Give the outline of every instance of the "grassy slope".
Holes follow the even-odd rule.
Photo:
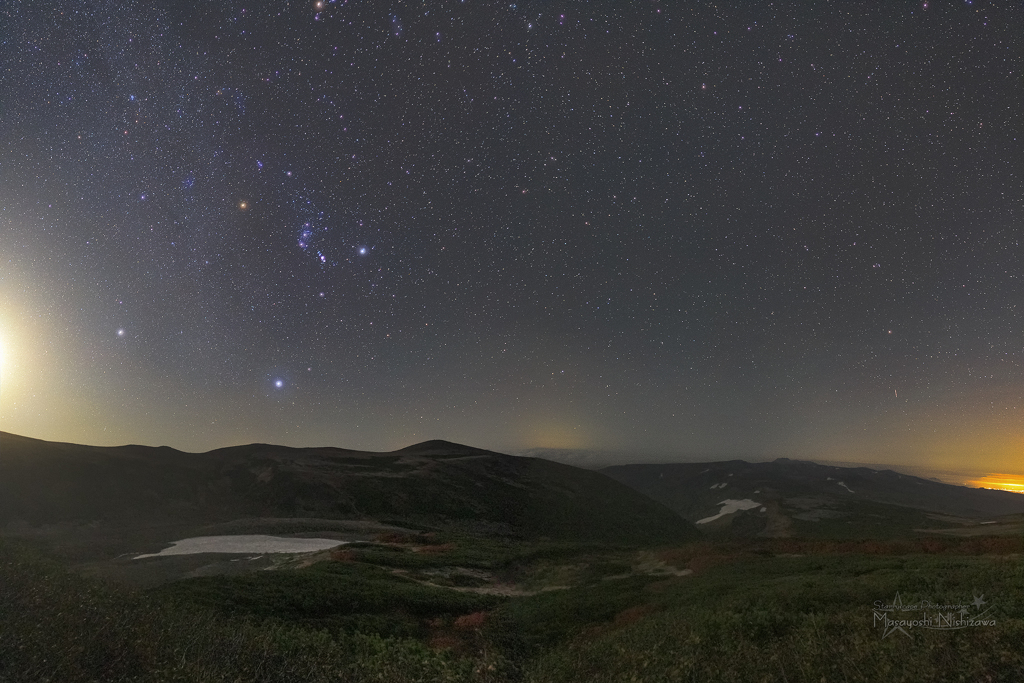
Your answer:
[[[692,580],[677,580],[646,586],[638,609],[623,611],[611,622],[546,653],[532,663],[526,679],[540,683],[640,680],[647,681],[906,681],[1019,681],[1024,677],[1024,657],[1018,644],[1024,641],[1024,577],[1019,560],[982,557],[878,557],[847,555],[760,559],[722,565]],[[910,638],[898,633],[885,638],[873,621],[872,605],[878,600],[889,603],[899,591],[903,601],[966,602],[983,592],[992,606],[996,626],[947,631],[910,629]]]
[[[366,516],[394,521],[432,525],[462,524],[466,528],[577,540],[596,540],[635,543],[685,541],[699,536],[695,529],[665,508],[628,487],[597,473],[538,459],[515,457],[435,440],[387,454],[350,454],[344,459],[325,449],[285,449],[280,447],[248,446],[210,453],[218,457],[230,455],[225,466],[246,496],[278,514],[302,516]]]
[[[50,680],[73,681],[528,681],[532,683],[595,681],[1011,681],[1024,680],[1024,575],[1021,538],[877,540],[887,530],[873,523],[851,531],[843,518],[793,525],[796,533],[875,539],[850,541],[801,539],[706,541],[657,550],[542,540],[540,535],[638,539],[628,533],[653,518],[600,476],[582,477],[566,466],[501,456],[436,442],[389,454],[356,454],[329,449],[284,449],[255,445],[217,453],[213,458],[146,449],[93,449],[40,442],[1,464],[0,509],[52,519],[61,514],[123,515],[126,509],[157,519],[193,499],[199,512],[323,514],[329,504],[371,509],[379,516],[463,519],[481,528],[532,530],[534,537],[442,533],[429,553],[398,545],[350,547],[336,561],[306,568],[180,581],[143,594],[84,579],[24,548],[0,542],[0,682]],[[995,612],[996,625],[948,632],[917,630],[884,638],[873,622],[873,602],[891,600],[898,590],[904,601],[967,602],[982,593]],[[516,598],[480,595],[422,584],[455,566],[535,589],[571,586]],[[653,555],[696,574],[667,578],[629,571],[642,555]],[[890,505],[865,501],[863,519],[891,515]],[[53,478],[42,499],[33,501],[31,487],[42,473]],[[447,574],[450,585],[472,585],[473,574]],[[690,530],[664,517],[668,535]],[[176,468],[172,476],[154,479],[169,463]],[[129,486],[117,512],[118,486]],[[656,524],[649,540],[666,537]]]
[[[174,589],[145,594],[127,593],[70,574],[22,549],[0,546],[0,680],[124,681],[193,680],[315,681],[324,680],[581,682],[586,681],[960,681],[1019,681],[1024,674],[1024,571],[1019,538],[849,543],[783,540],[767,545],[700,543],[664,551],[663,557],[696,570],[696,575],[667,578],[640,576],[617,579],[592,575],[571,588],[511,599],[448,593],[397,579],[366,562],[337,563],[295,571],[262,572],[252,577],[180,582]],[[913,630],[884,639],[871,610],[876,601],[890,602],[898,591],[904,602],[966,603],[983,594],[996,625],[951,631]],[[518,556],[519,565],[553,560],[568,563],[595,556],[595,549],[552,548]],[[405,628],[415,638],[382,638],[378,631]],[[498,553],[493,561],[508,567],[508,555]]]
[[[463,610],[484,609],[479,629],[458,633],[446,644],[471,652],[500,652],[508,679],[541,682],[597,681],[754,680],[821,681],[1017,680],[1024,672],[1024,656],[1015,645],[1024,634],[1024,572],[1020,558],[1024,543],[1018,538],[843,542],[786,539],[752,544],[743,542],[694,544],[660,552],[662,557],[697,571],[697,575],[671,578],[641,575],[616,580],[593,570],[568,589],[462,606]],[[985,593],[998,625],[951,632],[913,631],[910,638],[884,638],[873,622],[872,605],[878,600],[889,602],[898,590],[906,603],[927,600],[938,603],[966,602]],[[613,548],[550,546],[510,554],[508,547],[489,546],[493,562],[486,562],[488,551],[476,555],[455,549],[430,558],[415,558],[423,565],[475,561],[476,566],[507,567],[524,576],[544,564],[629,566],[627,554]],[[358,561],[403,564],[378,552],[356,553]],[[259,579],[273,584],[285,578],[268,575]],[[214,604],[227,593],[220,593],[205,604]],[[446,624],[458,623],[450,609]]]
[[[319,517],[335,519],[385,519],[430,525],[461,526],[487,532],[632,543],[679,542],[697,537],[700,532],[662,505],[601,474],[539,459],[519,458],[444,442],[429,442],[388,454],[364,453],[331,448],[299,449],[253,444],[197,454],[137,446],[103,448],[51,443],[3,434],[3,456],[0,460],[0,523],[23,522],[30,525],[61,524],[160,530],[166,535],[191,525],[251,517]]]
[[[72,574],[28,547],[0,540],[0,681],[6,683],[57,681],[64,683],[250,682],[261,683],[300,681],[310,683],[333,681],[446,682],[502,680],[501,660],[481,657],[469,658],[427,648],[421,641],[354,632],[328,632],[275,621],[229,619],[191,603],[181,603],[154,595],[146,595],[113,587]],[[316,599],[316,593],[306,593],[308,599]]]
[[[208,607],[229,615],[238,615],[266,619],[318,629],[378,634],[382,636],[423,637],[429,635],[425,625],[430,619],[447,619],[494,608],[503,598],[455,591],[421,584],[392,574],[379,567],[360,563],[325,562],[297,571],[258,572],[240,576],[219,576],[180,581],[157,589],[156,593]]]

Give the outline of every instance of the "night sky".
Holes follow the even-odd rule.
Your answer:
[[[1023,132],[1024,7],[1020,3],[958,2],[355,2],[113,1],[46,3],[11,0],[0,9],[0,336],[3,346],[0,429],[40,438],[106,445],[138,443],[199,450],[254,441],[388,450],[435,437],[513,453],[539,448],[609,450],[634,460],[673,456],[814,458],[1019,471],[1024,457]]]

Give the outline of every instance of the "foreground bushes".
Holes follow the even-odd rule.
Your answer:
[[[1024,680],[1024,570],[1020,557],[850,556],[777,558],[718,565],[690,582],[687,577],[649,585],[645,591],[650,613],[638,619],[617,619],[558,648],[549,649],[530,663],[525,678],[532,683],[616,683],[623,680],[662,683],[689,681],[818,683],[822,681],[915,683],[956,681],[1017,683]],[[900,591],[902,604],[954,604],[983,594],[995,626],[945,630],[912,629],[885,637],[872,608],[877,599],[888,605]],[[919,612],[895,618],[920,618]]]
[[[604,571],[574,588],[503,600],[401,582],[377,567],[342,564],[240,577],[193,580],[146,595],[75,576],[23,547],[0,542],[0,681],[222,682],[334,681],[526,683],[784,681],[788,683],[830,681],[1024,681],[1024,565],[1013,540],[967,544],[946,543],[911,548],[921,554],[896,555],[893,546],[847,545],[836,547],[792,541],[770,550],[800,551],[783,557],[726,545],[697,544],[661,554],[666,559],[695,567],[694,575],[615,578]],[[917,629],[884,637],[872,613],[875,600],[890,601],[899,592],[905,605],[928,600],[941,605],[982,598],[996,625],[947,631]],[[404,612],[418,638],[395,638],[390,631],[404,623],[395,612]],[[975,556],[1003,548],[1010,554]]]
[[[24,681],[85,682],[176,682],[393,681],[397,682],[490,681],[503,677],[501,661],[462,657],[443,651],[433,651],[417,640],[389,638],[358,633],[334,633],[253,620],[228,620],[205,611],[109,586],[70,573],[21,546],[0,541],[0,682],[11,683]]]

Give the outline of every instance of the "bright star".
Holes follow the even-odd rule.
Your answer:
[[[118,337],[122,337],[122,339],[125,335],[125,330],[123,329],[118,329],[116,333]]]
[[[367,252],[367,248],[365,247],[360,247],[358,251],[360,255],[365,255]]]
[[[279,389],[283,387],[284,383],[282,379],[276,379],[274,383],[275,387]]]

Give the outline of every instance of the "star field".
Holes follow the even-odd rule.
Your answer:
[[[869,7],[819,3],[325,2],[16,2],[1,10],[0,159],[0,338],[8,349],[0,389],[0,430],[91,444],[137,442],[198,450],[251,441],[388,449],[435,437],[508,451],[547,447],[611,449],[636,454],[782,455],[880,462],[1019,464],[1024,447],[1024,301],[1021,259],[1024,14],[1018,2],[899,2]]]

